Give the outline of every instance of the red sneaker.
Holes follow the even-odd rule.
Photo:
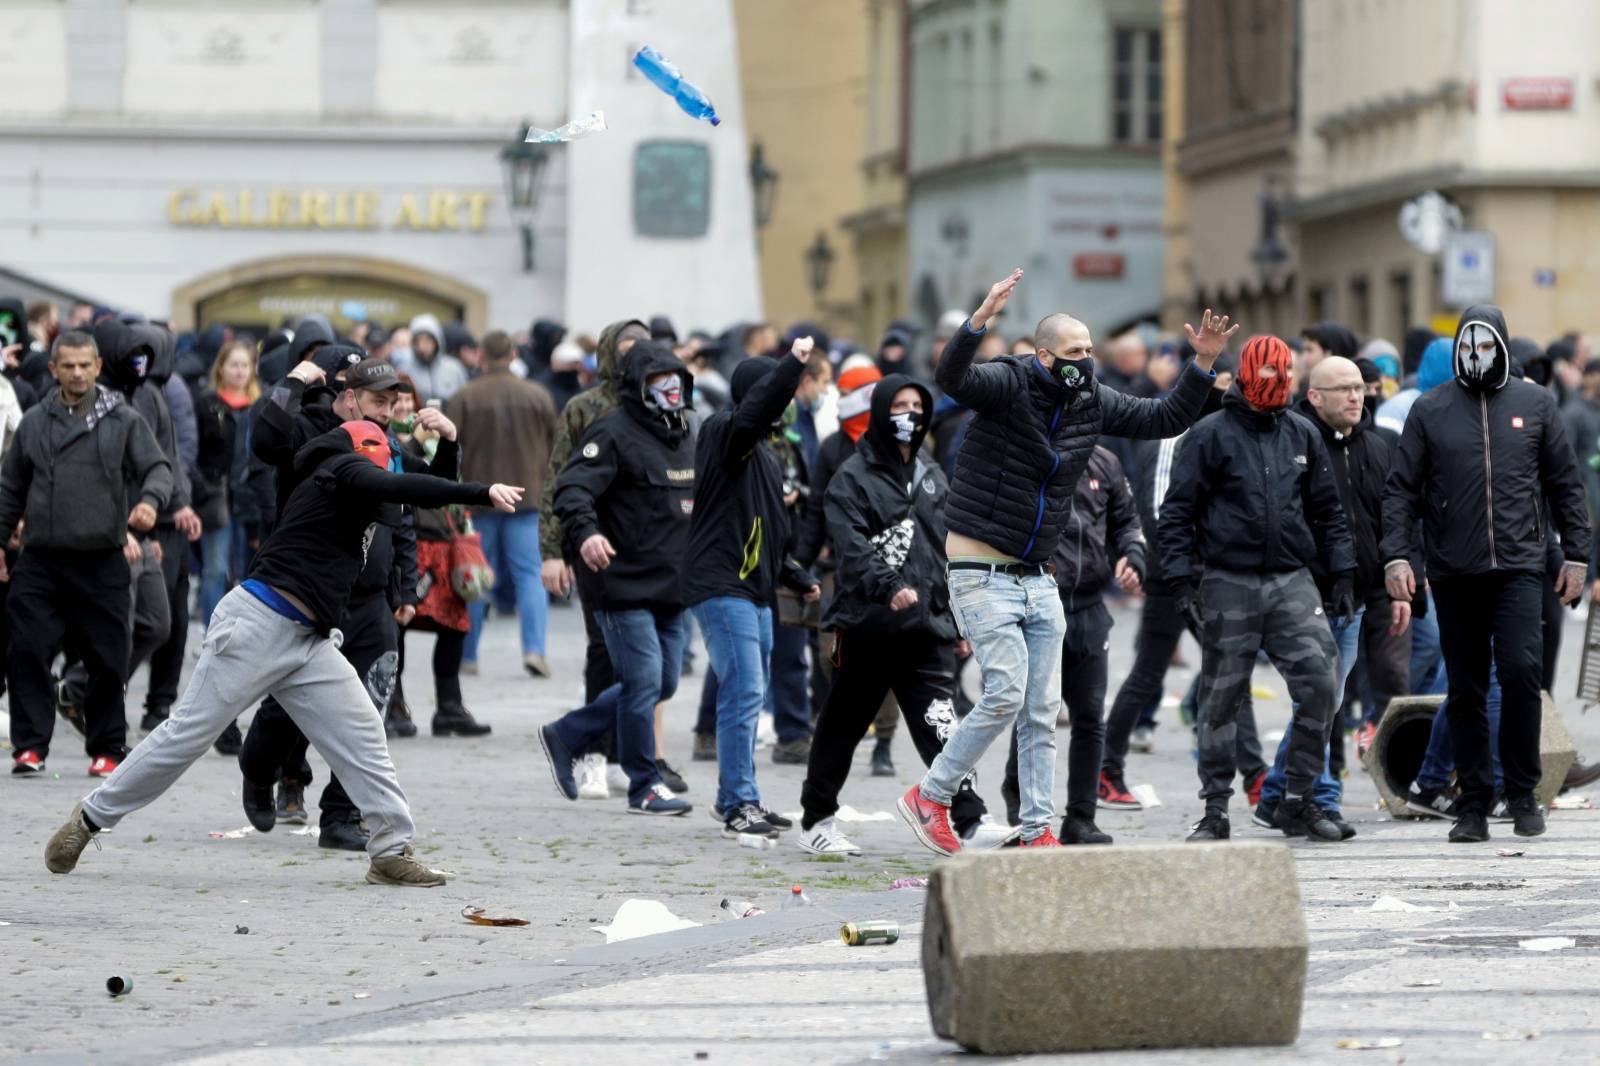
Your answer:
[[[37,751],[30,749],[18,753],[14,758],[13,775],[25,776],[36,774],[42,774],[45,770],[45,760]]]
[[[951,826],[949,818],[949,807],[927,800],[921,795],[920,784],[914,786],[899,799],[897,806],[901,815],[921,843],[930,850],[940,854],[949,855],[955,854],[961,850],[961,843]]]
[[[1356,730],[1356,739],[1358,758],[1363,757],[1374,741],[1376,732],[1376,725],[1367,721]]]
[[[1263,768],[1255,776],[1251,778],[1246,787],[1246,794],[1251,808],[1259,805],[1261,792],[1268,772]]]
[[[1143,805],[1126,787],[1120,774],[1114,776],[1103,770],[1099,776],[1097,791],[1097,804],[1100,808],[1116,810],[1143,810]]]
[[[120,760],[110,756],[103,755],[95,758],[90,765],[88,772],[89,776],[102,778],[110,776],[118,768]]]
[[[1019,846],[1025,848],[1056,847],[1063,847],[1051,830],[1047,829],[1042,835],[1030,841],[1022,841]]]

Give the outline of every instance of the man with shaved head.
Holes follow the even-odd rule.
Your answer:
[[[982,672],[982,698],[954,731],[922,780],[899,801],[899,811],[923,845],[947,855],[962,849],[949,821],[950,801],[988,747],[1017,721],[1021,835],[1024,846],[1059,846],[1051,829],[1060,654],[1066,625],[1050,562],[1069,516],[1073,491],[1101,434],[1138,438],[1165,438],[1185,431],[1199,414],[1212,384],[1211,367],[1231,332],[1226,318],[1206,312],[1199,330],[1188,330],[1197,358],[1167,398],[1158,401],[1126,397],[1096,382],[1093,343],[1087,326],[1064,312],[1046,316],[1036,327],[1032,354],[1002,356],[978,365],[974,360],[990,321],[1001,311],[1024,273],[1019,269],[993,286],[981,305],[956,332],[937,364],[937,382],[946,393],[975,412],[959,451],[946,513],[949,596],[954,617]]]

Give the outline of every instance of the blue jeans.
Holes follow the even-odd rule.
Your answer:
[[[1437,604],[1430,604],[1434,609],[1421,618],[1414,617],[1411,622],[1412,646],[1409,678],[1411,695],[1445,695],[1448,690],[1448,679],[1443,659],[1437,616]]]
[[[1415,783],[1421,790],[1440,790],[1448,787],[1455,770],[1455,763],[1447,714],[1448,700],[1437,709],[1423,763],[1419,769]],[[1504,794],[1504,777],[1499,751],[1499,739],[1502,696],[1496,669],[1491,663],[1490,684],[1486,700],[1489,729],[1490,750],[1496,794]]]
[[[948,574],[952,610],[962,635],[970,642],[982,676],[982,696],[955,729],[921,781],[921,792],[929,801],[947,806],[986,750],[1016,722],[1022,838],[1031,841],[1049,829],[1054,817],[1052,794],[1055,766],[1055,721],[1060,703],[1060,654],[1067,624],[1054,578],[1048,574],[1019,577],[979,570],[953,570]]]
[[[755,777],[755,749],[758,721],[769,688],[774,626],[771,609],[741,597],[713,597],[692,608],[705,640],[712,669],[718,681],[716,733],[719,778],[716,805],[729,817],[742,805],[761,805]]]
[[[208,627],[216,607],[228,590],[235,532],[238,528],[235,523],[203,531],[200,544],[202,559],[202,567],[198,604],[203,625]]]
[[[515,591],[515,599],[521,627],[521,647],[524,655],[545,652],[549,605],[548,596],[540,581],[539,511],[527,511],[509,515],[496,512],[474,514],[473,523],[482,540],[482,548],[489,564],[496,574],[496,588],[508,583]],[[477,662],[479,640],[487,607],[485,600],[481,599],[469,605],[471,627],[464,646],[463,661]]]
[[[590,704],[569,713],[551,725],[563,744],[575,751],[585,750],[615,727],[619,760],[629,779],[629,803],[638,804],[653,786],[660,784],[654,741],[654,708],[675,695],[681,670],[682,645],[686,634],[684,613],[674,610],[631,609],[595,612],[610,656],[621,677]]]
[[[1335,690],[1335,706],[1341,702],[1347,681],[1357,661],[1364,608],[1359,608],[1349,623],[1329,617],[1328,623],[1339,657]],[[1282,800],[1286,784],[1286,764],[1291,730],[1286,730],[1260,794],[1260,803],[1274,806]],[[1325,757],[1324,767],[1313,785],[1312,800],[1318,806],[1335,813],[1339,812],[1342,799],[1342,782],[1329,771]],[[1335,736],[1343,743],[1339,724],[1335,721]],[[1297,713],[1300,707],[1295,703],[1291,713]]]
[[[808,630],[798,627],[775,624],[773,638],[773,650],[770,674],[771,678],[765,708],[773,714],[775,732],[780,743],[809,740],[811,733],[811,721],[809,691],[810,672],[807,658]]]

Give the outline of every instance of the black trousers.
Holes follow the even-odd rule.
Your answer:
[[[168,637],[150,656],[150,677],[145,706],[146,711],[166,716],[178,697],[188,635],[190,578],[188,564],[190,547],[186,537],[174,527],[158,527],[151,535],[160,545],[163,555],[161,565],[168,598],[170,625]]]
[[[1361,625],[1359,658],[1366,671],[1366,687],[1364,691],[1370,698],[1370,705],[1363,708],[1365,721],[1375,723],[1380,720],[1389,703],[1394,697],[1408,694],[1409,684],[1411,636],[1409,631],[1397,637],[1389,634],[1390,618],[1390,602],[1385,594],[1380,593],[1366,601]]]
[[[399,687],[399,677],[405,668],[406,658],[406,635],[413,632],[434,633],[436,637],[431,664],[434,682],[436,708],[449,703],[461,703],[460,671],[464,653],[464,646],[467,634],[461,631],[433,625],[429,620],[419,618],[398,632],[398,662],[396,674],[396,692]]]
[[[801,800],[806,828],[838,812],[838,796],[848,776],[855,751],[877,715],[887,693],[893,692],[903,713],[913,743],[925,765],[931,765],[956,725],[953,703],[954,645],[927,633],[879,635],[858,629],[835,634],[832,657],[834,668],[828,698],[816,723]],[[963,781],[951,803],[951,819],[958,832],[965,832],[988,811],[969,779]]]
[[[1113,620],[1104,605],[1098,603],[1088,608],[1065,613],[1067,626],[1061,658],[1061,696],[1071,718],[1068,754],[1067,813],[1093,820],[1096,804],[1097,787],[1105,740],[1104,703],[1108,673],[1108,639]],[[1014,725],[1002,792],[1011,825],[1020,823],[1020,797],[1017,772],[1017,733]]]
[[[170,608],[165,587],[162,567],[155,562],[147,541],[145,548],[147,555],[130,569],[131,633],[131,648],[125,678],[130,678],[139,664],[149,658],[170,636]],[[62,701],[70,706],[83,707],[87,698],[88,672],[83,663],[81,649],[70,638],[63,643],[64,665],[61,688]]]
[[[340,650],[362,680],[378,715],[386,713],[398,666],[397,628],[384,591],[356,590],[339,625],[343,640]],[[308,785],[313,777],[307,758],[308,740],[274,698],[267,697],[253,719],[238,760],[245,780],[262,784],[282,779]],[[338,780],[332,773],[320,799],[320,821],[323,826],[359,818],[359,812]]]
[[[89,676],[82,708],[87,729],[86,752],[91,758],[106,755],[120,758],[127,751],[124,691],[130,644],[130,569],[120,549],[81,551],[28,548],[21,552],[12,573],[7,601],[9,640],[7,671],[10,694],[11,743],[15,752],[33,750],[47,756],[57,713],[51,674],[52,660],[65,639],[78,648]]]
[[[1542,712],[1540,692],[1544,662],[1543,642],[1544,574],[1537,572],[1494,572],[1478,575],[1431,579],[1431,589],[1438,612],[1441,648],[1450,680],[1446,706],[1460,794],[1459,809],[1487,812],[1494,793],[1486,704],[1492,660],[1502,692],[1499,750],[1507,799],[1531,795],[1541,776],[1539,745]]]
[[[1187,620],[1178,612],[1175,599],[1165,590],[1165,586],[1158,583],[1149,590],[1143,606],[1136,641],[1135,661],[1116,695],[1105,727],[1102,764],[1107,772],[1118,774],[1123,772],[1132,732],[1145,708],[1161,697],[1165,677],[1179,643],[1187,627]]]

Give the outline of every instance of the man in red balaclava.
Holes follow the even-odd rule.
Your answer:
[[[1280,338],[1259,335],[1244,344],[1237,379],[1224,398],[1222,410],[1197,422],[1180,446],[1160,516],[1158,541],[1167,577],[1182,608],[1192,613],[1199,628],[1203,655],[1198,720],[1200,795],[1206,802],[1206,816],[1194,826],[1189,840],[1209,841],[1229,838],[1228,804],[1235,772],[1235,716],[1247,693],[1258,652],[1264,650],[1285,681],[1294,705],[1284,796],[1274,822],[1287,835],[1337,841],[1342,830],[1312,799],[1313,783],[1322,768],[1336,704],[1336,650],[1311,565],[1333,576],[1333,611],[1348,619],[1355,615],[1352,579],[1356,560],[1342,502],[1318,429],[1286,409],[1292,390],[1292,353]]]

